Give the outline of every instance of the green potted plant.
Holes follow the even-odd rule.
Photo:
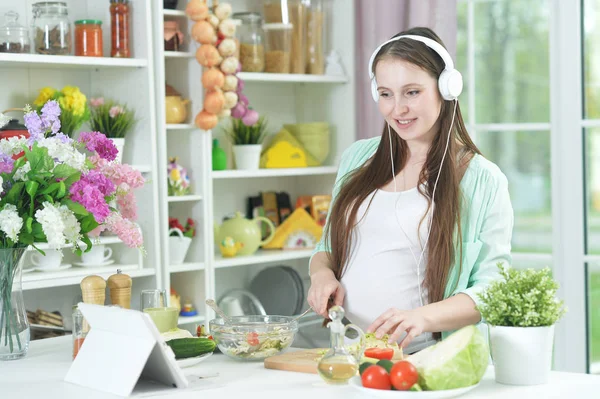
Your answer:
[[[125,137],[132,129],[136,123],[135,112],[126,105],[120,104],[113,100],[106,100],[102,97],[99,97],[90,99],[90,110],[91,114],[90,121],[91,129],[102,133],[111,140],[118,150],[116,161],[120,163],[122,160],[123,151],[125,143]]]
[[[256,111],[249,109],[242,119],[235,118],[232,111],[231,126],[224,131],[226,135],[233,147],[234,157],[237,169],[251,170],[255,170],[259,169],[260,161],[260,156],[262,149],[262,144],[266,135],[267,124],[265,116],[259,116]]]
[[[498,263],[501,279],[492,283],[484,292],[478,294],[481,302],[477,307],[489,327],[491,353],[495,368],[495,378],[498,383],[517,385],[534,385],[547,383],[551,369],[554,332],[554,325],[566,312],[563,302],[556,298],[558,283],[554,280],[548,267],[538,270],[533,269],[519,270]]]

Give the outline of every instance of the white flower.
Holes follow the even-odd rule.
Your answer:
[[[80,171],[84,171],[85,160],[86,158],[84,154],[76,150],[76,148],[70,143],[63,143],[60,139],[53,137],[44,138],[38,141],[38,145],[41,147],[46,147],[50,156],[58,161],[74,168]]]
[[[75,243],[79,240],[80,236],[80,225],[72,211],[67,208],[69,207],[63,205],[59,208],[65,228],[64,229],[64,234],[68,242]]]
[[[5,233],[7,237],[11,239],[14,243],[18,241],[18,235],[21,229],[23,224],[23,220],[18,214],[16,206],[11,204],[6,204],[3,209],[0,213],[0,230]]]
[[[10,121],[10,117],[7,116],[2,113],[0,113],[0,128],[1,128],[5,125]]]
[[[31,166],[28,160],[24,165],[15,171],[14,178],[15,181],[25,181],[29,180],[25,175],[31,170]]]
[[[19,136],[14,136],[6,139],[0,140],[0,152],[4,154],[10,155],[14,155],[22,152],[27,143],[27,139],[23,137]]]
[[[36,211],[35,216],[37,220],[41,225],[43,231],[46,236],[48,243],[51,248],[60,248],[64,246],[66,242],[76,243],[80,236],[80,225],[73,213],[64,204],[58,207],[48,202],[43,202],[43,208]]]
[[[3,179],[0,175],[0,194],[2,194],[4,190],[3,187]]]

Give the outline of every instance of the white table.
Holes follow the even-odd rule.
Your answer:
[[[360,398],[365,396],[351,386],[327,386],[318,375],[269,370],[264,369],[262,362],[239,362],[231,360],[221,354],[216,354],[197,365],[183,370],[189,379],[195,378],[194,389],[176,389],[148,383],[143,384],[140,391],[136,389],[133,396],[153,396],[173,398],[207,398],[215,399],[226,398],[270,398],[285,399],[296,398],[311,399]],[[22,398],[79,399],[114,398],[115,396],[77,386],[62,381],[72,362],[71,336],[32,341],[27,357],[16,361],[0,362],[0,399]],[[493,368],[490,367],[480,385],[462,398],[500,398],[504,399],[527,398],[539,399],[548,398],[600,398],[600,376],[573,373],[553,372],[549,383],[541,386],[520,387],[495,384]],[[155,389],[149,392],[142,391],[150,387]],[[207,377],[198,381],[198,376]]]

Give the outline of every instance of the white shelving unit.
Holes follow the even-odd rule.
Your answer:
[[[38,94],[38,90],[48,86],[61,90],[65,85],[78,86],[88,98],[101,96],[123,102],[135,109],[138,122],[135,128],[126,138],[123,162],[142,172],[149,182],[137,192],[138,219],[144,238],[145,256],[138,250],[129,248],[116,237],[99,237],[99,243],[112,248],[112,264],[94,267],[79,267],[74,264],[82,260],[73,253],[70,247],[63,248],[63,264],[73,264],[71,268],[55,271],[30,271],[23,274],[24,299],[27,309],[34,311],[39,308],[49,311],[59,310],[70,326],[72,304],[79,302],[81,293],[79,284],[86,275],[97,274],[106,279],[119,269],[133,278],[132,307],[138,307],[140,290],[163,285],[161,272],[161,239],[156,228],[160,222],[157,181],[156,121],[154,117],[155,102],[152,11],[149,2],[142,0],[131,0],[131,48],[132,58],[110,58],[110,15],[108,2],[93,0],[64,0],[67,4],[72,33],[75,19],[98,19],[102,21],[105,57],[80,57],[72,55],[61,56],[33,54],[0,53],[0,75],[2,79],[2,95],[0,99],[0,111],[32,103]],[[30,0],[20,2],[1,0],[0,5],[0,16],[11,10],[19,13],[19,24],[30,26],[32,19],[32,4],[38,1]],[[25,254],[24,269],[33,267],[30,256],[35,252],[31,249]],[[39,244],[39,249],[48,250],[47,244]],[[85,131],[90,128],[86,123],[81,130]],[[111,300],[107,292],[107,304]]]

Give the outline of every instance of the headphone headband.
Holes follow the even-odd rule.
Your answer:
[[[405,38],[420,41],[433,50],[441,57],[445,64],[445,67],[438,79],[438,85],[440,93],[445,100],[454,100],[461,94],[463,85],[462,76],[454,67],[454,64],[450,55],[446,49],[439,43],[427,37],[416,35],[401,35],[386,41],[378,46],[372,54],[369,61],[369,75],[371,82],[372,96],[377,103],[379,96],[373,68],[373,63],[377,55],[383,46],[392,42]]]

